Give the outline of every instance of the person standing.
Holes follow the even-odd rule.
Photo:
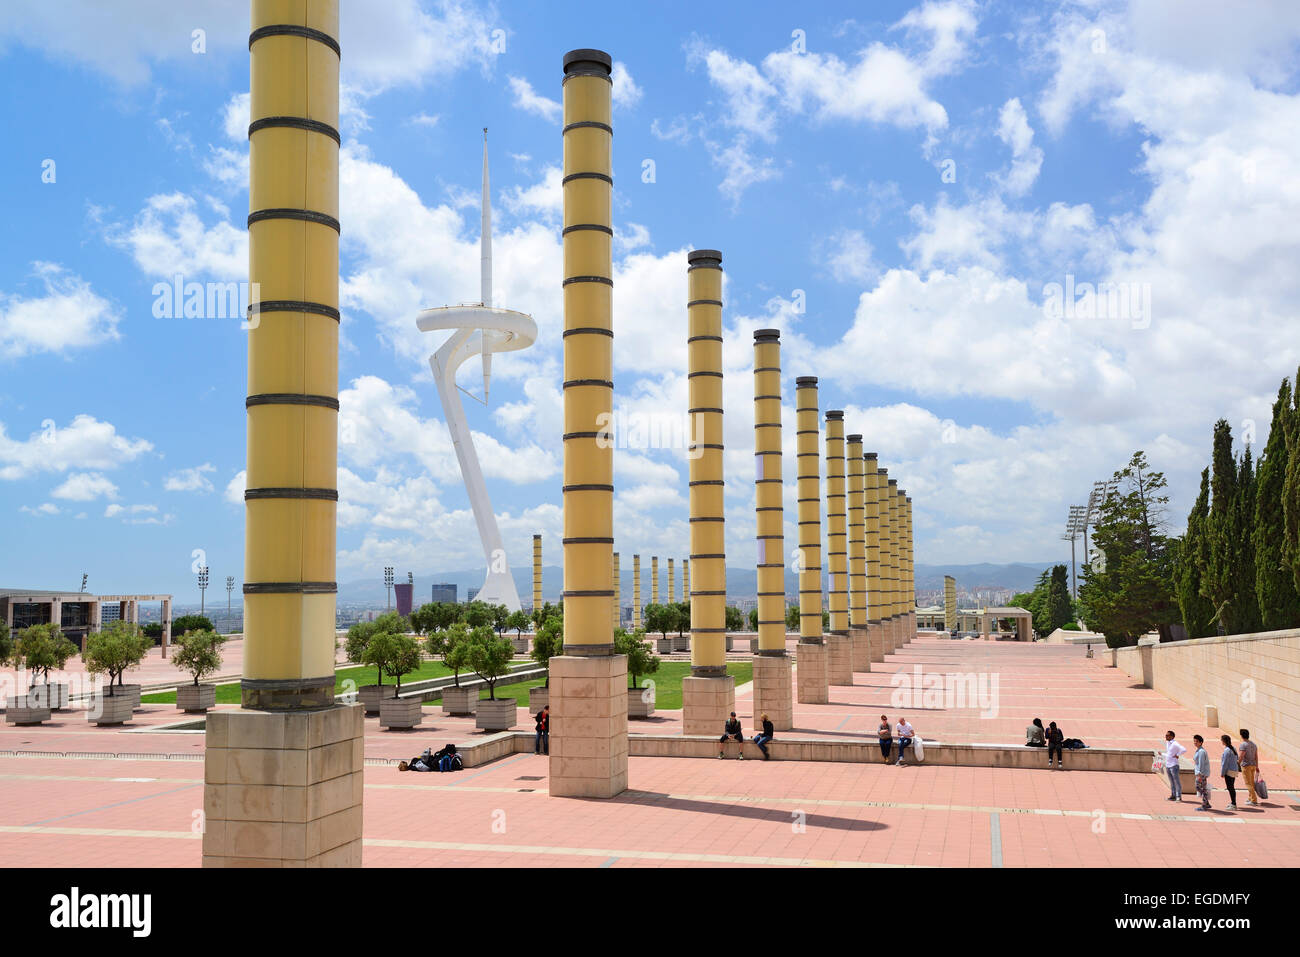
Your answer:
[[[898,739],[898,756],[896,765],[901,766],[905,764],[905,757],[906,749],[912,746],[915,731],[905,717],[901,716],[895,728],[895,734]]]
[[[535,741],[535,754],[544,754],[549,755],[549,703],[535,717],[535,728],[536,732]]]
[[[1055,721],[1051,721],[1046,731],[1045,736],[1047,744],[1048,764],[1050,770],[1052,766],[1052,755],[1056,754],[1058,768],[1063,770],[1063,745],[1064,737],[1063,733],[1058,727]]]
[[[1171,794],[1167,800],[1181,802],[1182,797],[1179,758],[1186,750],[1176,739],[1174,731],[1168,730],[1165,736],[1167,744],[1164,762],[1166,775],[1170,784]]]
[[[1201,799],[1202,803],[1196,810],[1210,810],[1211,806],[1209,798],[1209,782],[1210,766],[1208,752],[1204,746],[1204,738],[1197,733],[1193,738],[1196,749],[1193,756],[1197,794]]]
[[[1237,751],[1233,746],[1229,735],[1223,734],[1220,739],[1224,747],[1221,757],[1221,775],[1224,780],[1225,787],[1229,795],[1231,809],[1236,811],[1237,807],[1235,785],[1235,778],[1240,771],[1239,758]]]
[[[1248,804],[1252,806],[1259,806],[1259,800],[1256,789],[1256,779],[1258,772],[1258,752],[1257,745],[1250,738],[1249,729],[1239,729],[1239,734],[1242,740],[1238,757],[1243,777],[1247,786],[1248,796]]]
[[[881,715],[881,722],[878,728],[878,735],[883,762],[888,764],[892,745],[892,733],[889,721],[886,715]]]

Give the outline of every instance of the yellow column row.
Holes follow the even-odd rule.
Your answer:
[[[756,494],[758,638],[759,654],[772,656],[786,654],[785,584],[784,579],[785,565],[783,523],[783,475],[780,343],[778,329],[762,329],[754,332],[755,473]]]

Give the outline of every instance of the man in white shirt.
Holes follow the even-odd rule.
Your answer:
[[[1176,740],[1174,732],[1171,730],[1166,732],[1165,738],[1167,743],[1165,758],[1165,769],[1171,790],[1171,795],[1167,800],[1180,802],[1182,797],[1179,758],[1187,750]]]
[[[898,743],[898,758],[896,763],[899,767],[904,764],[906,749],[910,748],[913,742],[914,729],[901,715],[895,729],[895,737]]]

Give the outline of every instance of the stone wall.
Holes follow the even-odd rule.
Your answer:
[[[1143,681],[1143,654],[1149,654],[1150,687],[1201,716],[1207,704],[1218,709],[1218,726],[1237,740],[1239,728],[1248,728],[1267,760],[1276,760],[1289,769],[1300,769],[1300,628],[1245,635],[1221,636],[1149,645],[1114,650],[1115,665],[1137,681]]]

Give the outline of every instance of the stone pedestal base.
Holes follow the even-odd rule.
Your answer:
[[[687,677],[683,679],[683,735],[720,735],[731,711],[735,710],[735,680],[732,675],[720,677]]]
[[[809,704],[823,704],[829,701],[828,654],[826,645],[809,643],[801,641],[796,647],[796,668],[797,702]]]
[[[898,635],[897,620],[894,616],[884,620],[885,646],[886,654],[892,654],[896,652],[899,646]]]
[[[870,664],[871,660],[866,625],[850,626],[849,633],[851,648],[852,671],[856,673],[869,673],[871,669]]]
[[[787,731],[793,728],[792,659],[786,655],[776,656],[759,655],[753,658],[753,714],[755,730],[761,729],[761,715],[767,713],[776,731]]]
[[[550,720],[549,795],[557,797],[613,797],[626,789],[628,783],[627,702],[628,680],[625,656],[582,657],[564,655],[550,659]]]
[[[853,686],[852,643],[848,634],[828,634],[825,639],[827,650],[827,667],[828,683],[832,685]]]
[[[871,662],[883,663],[885,659],[885,652],[883,623],[878,621],[867,623],[867,643],[869,651],[869,657]]]
[[[274,712],[243,710],[209,712],[206,721],[203,859],[204,867],[359,867],[362,862],[363,747],[363,706],[340,705],[318,711]]]
[[[916,612],[909,612],[907,616],[908,628],[908,641],[915,639],[917,636]]]

